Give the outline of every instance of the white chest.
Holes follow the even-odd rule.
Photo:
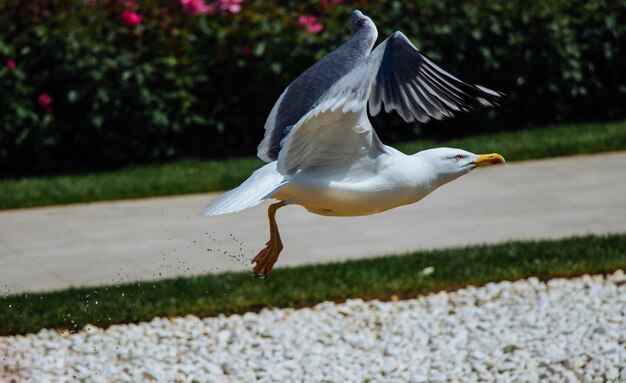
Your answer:
[[[293,204],[297,204],[302,206],[312,213],[327,216],[358,216],[376,214],[400,206],[416,202],[429,194],[431,190],[417,190],[411,185],[399,183],[389,183],[375,177],[369,180],[356,183],[329,182],[325,185],[310,183],[289,183],[272,197]]]

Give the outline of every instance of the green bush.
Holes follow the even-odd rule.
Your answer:
[[[533,2],[522,0],[453,1],[435,0],[403,1],[285,1],[245,0],[236,14],[225,10],[193,15],[183,9],[180,0],[150,0],[133,2],[126,0],[0,0],[0,175],[9,176],[65,171],[82,171],[193,156],[215,158],[253,153],[262,135],[265,118],[282,89],[304,69],[348,38],[346,24],[351,10],[358,7],[371,16],[378,25],[381,40],[395,30],[403,30],[425,54],[462,77],[508,93],[500,109],[464,115],[454,120],[404,127],[396,116],[376,117],[376,124],[392,126],[379,130],[384,139],[396,140],[415,136],[432,137],[514,128],[531,124],[579,120],[605,120],[625,117],[626,95],[626,3],[607,0],[580,1],[552,0]],[[299,15],[315,15],[325,28],[316,35],[297,23]],[[144,17],[137,26],[127,26],[120,15],[129,8]],[[48,106],[38,98],[47,93],[53,101]]]

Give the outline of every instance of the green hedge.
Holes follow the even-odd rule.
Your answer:
[[[305,68],[348,38],[346,24],[351,10],[358,7],[371,16],[378,25],[381,40],[395,30],[403,30],[424,53],[462,77],[502,91],[508,95],[500,109],[470,114],[449,121],[404,127],[395,116],[377,117],[377,124],[392,126],[379,130],[384,139],[393,140],[514,128],[531,124],[579,120],[605,120],[625,117],[626,97],[626,3],[618,1],[518,0],[453,1],[437,0],[401,1],[288,1],[244,0],[238,13],[217,9],[214,13],[192,15],[184,10],[180,1],[68,0],[0,0],[0,176],[17,176],[47,172],[91,170],[189,156],[214,157],[252,154],[262,136],[265,118],[282,89]],[[297,24],[299,15],[315,15],[325,28],[316,35]],[[120,15],[129,8],[144,17],[136,27],[126,25]],[[52,99],[50,105],[39,98],[46,93]]]

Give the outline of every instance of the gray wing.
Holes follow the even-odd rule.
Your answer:
[[[278,157],[277,170],[282,174],[292,174],[300,170],[324,167],[339,167],[373,157],[386,150],[384,145],[380,142],[367,118],[366,107],[369,102],[371,115],[379,114],[383,104],[386,111],[396,110],[406,121],[427,121],[431,118],[439,119],[452,116],[455,112],[496,105],[495,99],[501,97],[501,93],[467,83],[438,67],[418,51],[402,33],[396,32],[372,51],[370,55],[333,85],[319,100],[317,104],[296,123],[285,138]]]
[[[281,142],[297,122],[318,103],[321,96],[344,75],[356,67],[370,52],[377,37],[377,31],[373,23],[370,28],[364,28],[353,35],[351,39],[310,67],[288,86],[278,100],[271,111],[265,125],[265,136],[258,148],[257,154],[263,161],[270,162],[276,160],[281,148]]]
[[[496,100],[504,94],[477,85],[469,84],[437,66],[417,49],[402,32],[395,32],[375,49],[368,58],[367,64],[355,69],[373,82],[369,100],[370,114],[377,115],[384,106],[386,113],[394,110],[407,122],[418,121],[425,122],[433,118],[439,120],[445,117],[452,117],[455,112],[463,112],[482,107],[491,107],[497,105]]]
[[[348,170],[357,178],[357,174],[369,174],[377,168],[367,166],[380,154],[385,152],[386,148],[379,140],[367,117],[364,107],[359,111],[345,110],[340,107],[327,107],[332,102],[317,105],[309,112],[294,126],[289,134],[285,139],[277,161],[277,169],[280,174],[287,175],[293,174],[300,170],[325,169],[334,169],[330,174],[341,173]]]

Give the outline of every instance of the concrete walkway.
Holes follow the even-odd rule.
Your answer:
[[[295,205],[281,209],[277,216],[285,248],[276,266],[295,265],[385,255],[415,250],[504,241],[514,239],[553,238],[590,233],[626,232],[626,152],[512,163],[478,170],[443,187],[419,203],[373,216],[353,218],[332,218],[316,216]],[[249,270],[251,259],[266,242],[268,234],[266,204],[237,214],[207,218],[196,215],[216,194],[197,195],[16,210],[0,212],[0,294],[66,288],[70,286],[89,286],[233,270]]]

